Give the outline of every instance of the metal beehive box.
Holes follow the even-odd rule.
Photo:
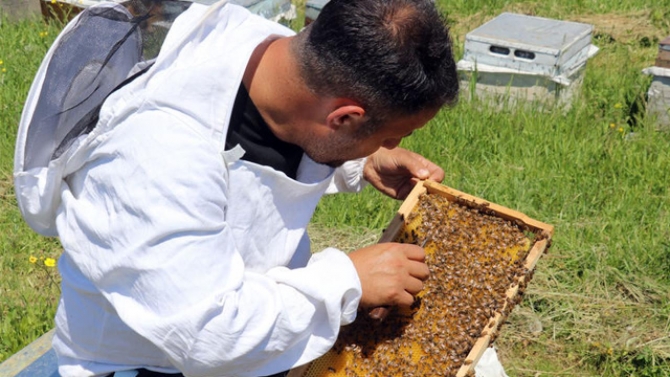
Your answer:
[[[317,18],[321,11],[328,1],[329,0],[308,0],[305,5],[305,26],[312,22]]]
[[[670,128],[670,69],[662,66],[653,66],[644,69],[642,72],[653,77],[647,92],[647,100],[646,113],[655,118],[658,127],[666,130]]]
[[[522,229],[529,236],[528,241],[522,249],[514,246],[494,247],[497,235],[481,227],[482,233],[490,236],[484,246],[485,254],[503,252],[502,258],[517,267],[513,271],[521,271],[510,276],[512,284],[500,286],[492,296],[502,296],[501,310],[483,313],[471,311],[463,312],[463,300],[455,300],[461,315],[468,318],[484,317],[484,322],[475,321],[466,345],[452,332],[444,331],[453,327],[446,321],[451,319],[450,315],[436,304],[436,297],[451,303],[452,299],[441,296],[446,291],[454,291],[458,294],[471,295],[474,291],[491,292],[490,287],[480,288],[473,286],[469,278],[461,275],[453,280],[466,284],[459,289],[441,277],[435,276],[427,281],[424,290],[418,296],[418,305],[408,309],[398,309],[390,314],[383,322],[371,325],[369,318],[362,312],[354,323],[343,328],[335,345],[326,355],[308,364],[290,371],[288,377],[382,376],[386,377],[427,376],[439,375],[461,377],[471,375],[476,365],[498,332],[505,318],[516,303],[532,276],[536,263],[549,246],[553,232],[553,226],[531,219],[518,212],[430,181],[419,183],[403,203],[398,212],[382,235],[380,242],[395,241],[425,245],[431,276],[437,275],[434,269],[438,256],[451,268],[464,270],[466,266],[457,264],[452,251],[435,248],[434,237],[425,226],[428,222],[425,210],[425,198],[430,197],[438,198],[449,205],[438,222],[454,228],[454,206],[468,213],[476,213],[494,218],[506,227]],[[369,352],[365,357],[348,343],[351,334],[363,340]],[[474,274],[489,275],[501,266],[475,264]],[[476,258],[470,253],[475,247],[464,247],[459,251],[466,260]],[[433,368],[446,358],[454,360],[447,370]],[[456,233],[449,233],[448,238],[454,238],[453,242],[460,243]],[[433,310],[432,318],[421,314]],[[401,339],[405,334],[409,334],[407,339]],[[494,225],[487,223],[483,227]]]
[[[552,76],[558,75],[567,70],[579,60],[586,60],[593,30],[593,26],[588,24],[557,20],[511,13],[503,13],[497,17],[472,31],[466,35],[463,60],[488,65],[511,68],[526,72]]]
[[[598,48],[591,43],[593,25],[508,13],[504,13],[466,35],[464,57],[457,63],[462,89],[466,98],[474,92],[477,96],[490,99],[499,107],[509,104],[530,103],[540,102],[544,104],[558,105],[568,109],[581,88],[587,60],[597,53]]]

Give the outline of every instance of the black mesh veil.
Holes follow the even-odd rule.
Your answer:
[[[149,69],[158,54],[174,20],[195,2],[205,7],[218,1],[239,3],[253,13],[269,19],[293,15],[290,0],[125,0],[102,0],[97,4],[86,8],[67,24],[46,55],[31,86],[23,111],[17,134],[14,163],[14,185],[17,202],[25,220],[36,232],[49,236],[57,235],[55,220],[65,177],[80,167],[84,160],[76,146],[87,141],[98,124],[100,110],[110,94]]]
[[[27,129],[24,156],[24,170],[47,166],[49,161],[57,157],[79,136],[90,132],[97,122],[99,110],[106,97],[116,88],[126,82],[130,72],[139,62],[152,59],[158,52],[172,21],[192,3],[188,2],[162,0],[133,0],[118,4],[109,4],[87,8],[73,21],[71,26],[60,36],[52,50],[38,99]]]

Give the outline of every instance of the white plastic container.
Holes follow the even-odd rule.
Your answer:
[[[659,128],[670,129],[670,36],[659,43],[659,50],[654,66],[646,68],[642,72],[647,75],[654,76],[647,92],[647,104],[646,111],[648,116],[655,117]]]
[[[641,71],[645,74],[654,76],[647,93],[647,106],[646,111],[648,116],[655,117],[659,128],[670,129],[670,68],[652,66]]]
[[[501,104],[506,103],[505,99],[515,102],[519,99],[552,103],[569,106],[581,86],[587,60],[597,53],[598,48],[591,44],[593,25],[510,13],[503,13],[497,17],[472,31],[466,35],[464,57],[456,64],[460,73],[462,91],[467,95],[473,87],[477,96],[492,98]]]

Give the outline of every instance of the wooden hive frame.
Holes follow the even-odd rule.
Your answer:
[[[493,334],[497,333],[506,316],[507,308],[521,293],[521,289],[526,286],[540,257],[549,248],[554,230],[553,226],[530,218],[524,214],[519,212],[431,181],[423,181],[418,183],[402,204],[382,235],[379,242],[390,242],[396,240],[407,223],[408,219],[418,204],[421,196],[427,193],[441,196],[452,202],[513,223],[535,235],[533,242],[524,261],[524,268],[531,273],[519,277],[518,283],[507,289],[506,294],[508,299],[502,312],[496,313],[480,336],[475,342],[456,375],[458,377],[473,375],[475,366],[494,338]],[[287,377],[306,377],[311,365],[320,360],[318,359],[311,363],[295,368],[288,373]],[[333,376],[331,372],[318,373],[318,377]],[[310,377],[315,377],[314,372],[310,371]]]

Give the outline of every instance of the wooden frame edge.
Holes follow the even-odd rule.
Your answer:
[[[465,193],[433,181],[419,181],[404,201],[387,227],[382,234],[378,242],[390,242],[395,239],[404,224],[406,216],[410,214],[419,201],[419,197],[426,192],[431,193],[438,192],[444,195],[452,202],[467,202],[472,207],[484,209],[491,212],[496,216],[529,228],[535,233],[541,236],[540,240],[536,239],[526,258],[524,266],[528,271],[533,271],[537,263],[549,246],[554,230],[554,226],[531,218],[520,212]],[[492,334],[499,330],[504,314],[510,304],[509,300],[518,295],[520,289],[528,283],[529,275],[519,277],[518,283],[508,289],[506,293],[508,300],[503,307],[502,312],[496,313],[491,322],[484,328],[485,334],[480,336],[475,342],[455,377],[465,377],[470,373],[492,341]],[[302,377],[313,361],[290,370],[286,377]]]
[[[439,192],[445,195],[450,199],[457,202],[461,201],[465,201],[470,203],[474,206],[493,212],[497,216],[501,217],[509,221],[519,222],[523,225],[535,230],[539,233],[548,238],[553,237],[554,226],[531,218],[520,212],[488,201],[435,182],[427,180],[423,185],[429,193],[435,192]]]

